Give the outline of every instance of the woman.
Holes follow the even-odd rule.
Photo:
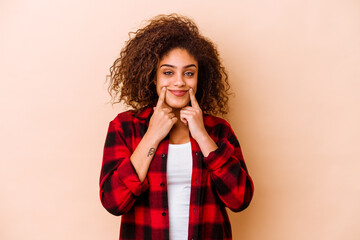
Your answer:
[[[105,144],[102,169],[100,179],[100,196],[103,206],[113,215],[122,215],[121,222],[120,239],[231,239],[231,229],[226,207],[234,211],[241,211],[249,205],[253,194],[253,183],[247,171],[237,139],[229,124],[224,120],[213,115],[226,113],[229,87],[225,70],[221,63],[216,49],[212,43],[200,34],[196,25],[188,18],[173,14],[171,15],[160,15],[152,19],[146,27],[139,29],[122,50],[120,56],[112,65],[109,91],[116,103],[122,101],[133,109],[119,114],[110,124]]]

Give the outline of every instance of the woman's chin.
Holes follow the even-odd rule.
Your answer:
[[[187,102],[176,102],[168,101],[170,102],[166,102],[168,106],[174,109],[180,109],[184,107],[189,105],[189,104],[188,100]]]

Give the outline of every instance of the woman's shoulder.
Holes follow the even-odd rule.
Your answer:
[[[230,127],[230,125],[227,120],[218,116],[208,115],[210,114],[205,114],[204,117],[204,122],[207,127],[215,127],[217,126]]]
[[[139,110],[136,110],[132,109],[124,111],[118,114],[111,122],[112,123],[117,124],[115,123],[132,122],[137,120],[146,119],[147,119],[152,111],[153,110],[149,107],[144,108]]]
[[[228,121],[223,118],[217,116],[209,115],[204,115],[204,124],[206,129],[210,136],[212,136],[216,143],[219,139],[228,138],[232,136],[233,135],[233,131]]]

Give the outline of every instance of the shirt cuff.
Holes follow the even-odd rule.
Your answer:
[[[130,191],[136,196],[138,196],[144,192],[149,186],[148,179],[146,178],[142,183],[139,179],[135,169],[132,164],[130,160],[130,158],[125,158],[119,166],[118,165],[117,172],[119,178]]]
[[[229,142],[227,139],[223,139],[218,142],[218,148],[210,153],[208,156],[203,158],[204,161],[206,166],[210,171],[214,171],[224,165],[233,154],[234,150],[234,148]]]

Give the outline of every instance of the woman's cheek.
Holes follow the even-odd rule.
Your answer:
[[[166,83],[165,85],[164,82],[157,82],[156,87],[156,89],[158,96],[160,95],[162,87],[167,87]]]

